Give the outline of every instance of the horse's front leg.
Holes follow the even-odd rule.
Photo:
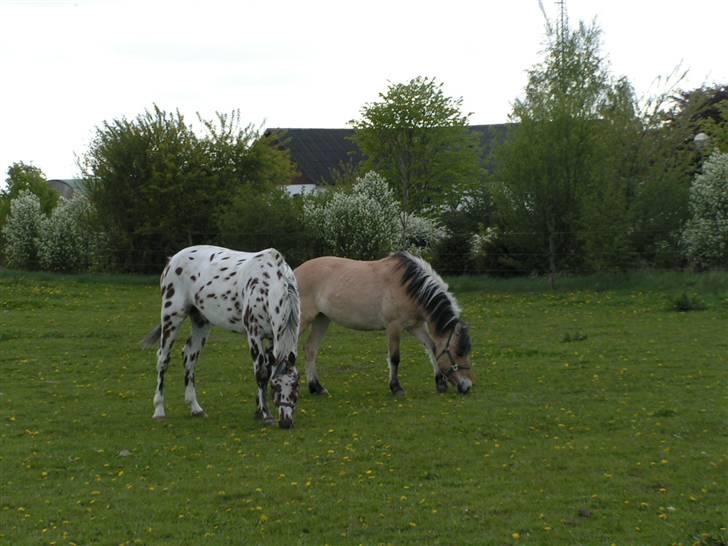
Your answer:
[[[322,314],[318,314],[311,322],[311,331],[304,345],[304,350],[307,380],[310,393],[316,395],[324,395],[329,394],[327,390],[320,382],[317,375],[316,366],[316,358],[320,347],[321,341],[330,323],[330,319]],[[307,325],[302,324],[301,333],[303,333]]]
[[[273,424],[274,420],[267,407],[267,389],[271,374],[271,361],[267,356],[265,348],[262,345],[262,340],[248,336],[248,340],[252,359],[254,364],[254,370],[257,386],[256,407],[255,418],[266,424]]]
[[[410,329],[409,331],[414,337],[420,341],[424,347],[431,362],[434,372],[436,388],[439,393],[445,393],[448,389],[448,385],[446,377],[443,375],[438,366],[435,352],[436,346],[434,342],[430,337],[423,323]]]
[[[390,324],[387,328],[388,342],[388,359],[387,359],[389,370],[389,386],[391,391],[394,396],[402,396],[406,393],[398,381],[398,368],[400,360],[400,336],[401,332],[398,326]]]

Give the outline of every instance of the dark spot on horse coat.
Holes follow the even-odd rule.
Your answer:
[[[177,267],[175,271],[175,273],[179,276],[182,272],[183,271],[182,267]]]
[[[167,308],[171,306],[172,305],[172,301],[169,300],[164,303],[164,307]]]

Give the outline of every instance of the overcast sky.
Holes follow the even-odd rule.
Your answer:
[[[240,108],[242,121],[265,127],[344,127],[390,83],[405,82],[418,75],[437,77],[448,96],[463,97],[463,108],[474,124],[507,122],[513,101],[523,93],[527,70],[540,60],[544,41],[544,19],[537,0],[331,0],[196,0],[0,0],[0,185],[11,163],[21,161],[40,167],[48,178],[72,178],[79,174],[75,156],[84,155],[98,125],[123,116],[132,119],[154,104],[170,111],[177,109],[190,120]],[[602,52],[609,58],[611,74],[628,77],[641,97],[656,93],[656,78],[670,74],[679,64],[690,72],[682,87],[689,89],[705,84],[728,83],[728,0],[566,0],[571,23],[596,20],[602,31]],[[554,0],[542,0],[550,17],[559,12]]]

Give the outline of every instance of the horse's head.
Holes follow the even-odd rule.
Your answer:
[[[472,380],[470,355],[471,351],[471,342],[467,325],[459,319],[455,326],[446,333],[435,338],[436,352],[436,358],[438,369],[436,376],[437,388],[439,392],[445,392],[447,388],[447,381],[451,382],[461,394],[468,394],[473,384]]]
[[[295,356],[292,352],[288,357],[279,362],[271,380],[271,389],[274,403],[278,407],[279,417],[279,426],[286,429],[293,427],[293,416],[298,398],[299,373],[295,365]]]

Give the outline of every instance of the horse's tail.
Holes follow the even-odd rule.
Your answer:
[[[161,325],[157,325],[142,341],[142,348],[147,349],[158,346],[160,339],[162,330]]]
[[[298,337],[300,322],[300,301],[296,279],[292,270],[281,256],[278,266],[281,275],[280,282],[277,287],[279,289],[274,291],[272,285],[270,294],[273,299],[273,307],[278,306],[279,310],[280,323],[274,326],[274,344],[273,351],[276,362],[287,360],[293,364],[297,353]]]

